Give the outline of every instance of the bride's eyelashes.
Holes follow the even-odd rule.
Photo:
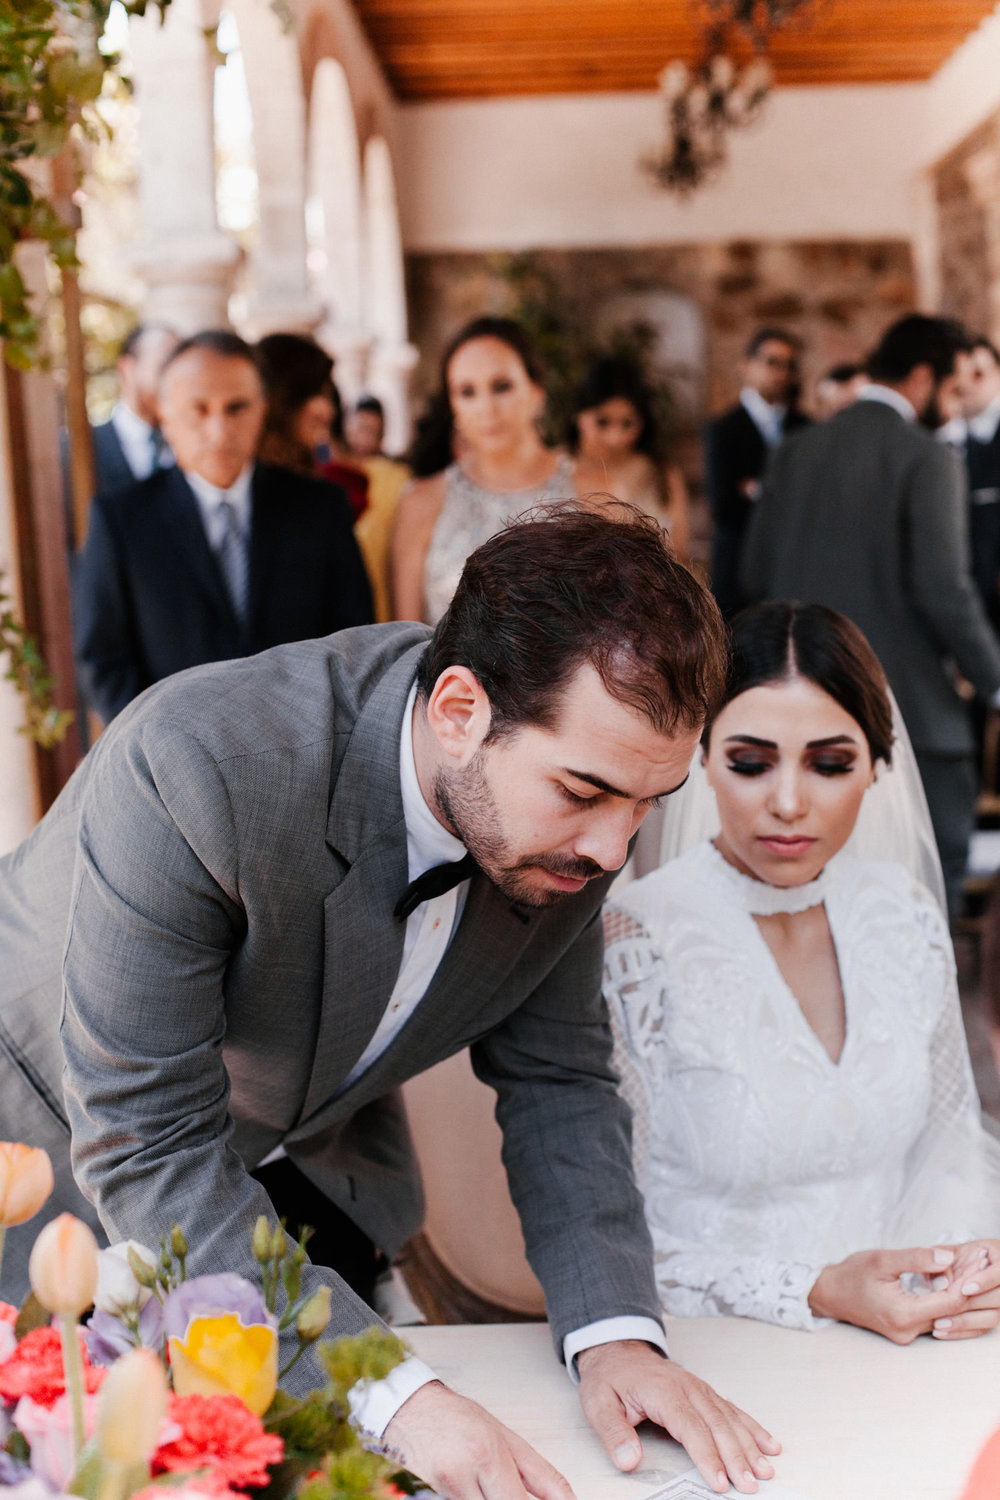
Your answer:
[[[727,761],[727,769],[741,776],[758,776],[773,768],[773,762],[767,760],[738,758],[732,757]],[[823,776],[830,777],[847,774],[854,770],[856,762],[853,756],[850,760],[838,759],[824,759],[811,762],[807,768]]]

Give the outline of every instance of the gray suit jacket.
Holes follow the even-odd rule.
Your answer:
[[[71,1130],[74,1175],[108,1238],[151,1240],[177,1220],[192,1243],[192,1271],[229,1268],[252,1276],[248,1232],[270,1202],[249,1172],[281,1142],[298,1167],[390,1252],[421,1222],[421,1193],[396,1086],[467,1045],[481,1077],[497,1090],[505,1159],[532,1263],[545,1289],[557,1347],[567,1330],[616,1313],[658,1317],[649,1240],[630,1168],[628,1116],[615,1091],[600,983],[602,881],[547,911],[515,910],[481,874],[474,878],[460,925],[421,1006],[384,1054],[347,1089],[343,1082],[374,1032],[396,979],[404,937],[392,910],[407,881],[406,837],[397,769],[401,715],[428,632],[415,625],[366,627],[179,674],[144,693],[108,728],[34,835],[0,865],[0,1132],[50,1147],[61,1178],[51,1212],[83,1204],[67,1170]],[[334,1287],[334,1328],[354,1332],[373,1317],[332,1272],[309,1273]],[[11,1278],[40,1224],[9,1235]]]
[[[792,598],[825,604],[846,614],[863,630],[885,669],[916,750],[940,754],[967,754],[974,748],[969,715],[951,680],[950,658],[984,697],[1000,689],[1000,647],[971,580],[964,484],[957,455],[882,402],[860,401],[830,420],[789,437],[774,453],[744,548],[743,583],[750,599]]]

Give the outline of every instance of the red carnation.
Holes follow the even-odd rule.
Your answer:
[[[31,1331],[22,1338],[13,1354],[0,1365],[0,1397],[12,1403],[26,1394],[44,1408],[50,1408],[65,1391],[65,1382],[60,1334],[55,1326],[50,1325]],[[85,1389],[88,1394],[96,1393],[106,1372],[91,1365],[82,1334],[78,1330],[84,1373]]]
[[[267,1485],[269,1481],[268,1465],[280,1462],[285,1445],[280,1437],[266,1433],[261,1421],[233,1394],[205,1396],[193,1394],[170,1399],[168,1416],[182,1429],[180,1436],[160,1446],[153,1455],[153,1474],[172,1471],[189,1471],[208,1466],[219,1473],[232,1488]]]
[[[15,1326],[18,1315],[18,1309],[14,1306],[6,1302],[0,1301],[0,1323],[6,1323]]]

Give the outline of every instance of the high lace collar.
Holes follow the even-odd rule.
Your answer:
[[[741,907],[753,916],[766,916],[780,914],[797,914],[822,904],[828,899],[831,890],[833,861],[829,862],[815,879],[804,884],[788,887],[778,887],[744,874],[727,861],[710,840],[707,845],[713,865],[720,877],[726,881],[730,891]]]

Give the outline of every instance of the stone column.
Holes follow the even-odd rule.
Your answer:
[[[366,232],[365,287],[366,323],[373,337],[367,376],[368,389],[382,400],[386,414],[386,450],[391,453],[404,451],[409,442],[411,427],[408,394],[409,374],[418,360],[418,351],[408,341],[404,266],[392,161],[388,145],[382,137],[374,137],[367,143],[364,158],[365,227]]]
[[[284,31],[272,6],[259,0],[228,0],[229,7],[236,18],[253,118],[253,137],[259,199],[257,245],[251,268],[254,293],[245,321],[247,334],[256,339],[272,331],[311,332],[319,322],[323,312],[307,283],[305,212],[306,176],[306,139],[305,102],[298,49],[294,33]]]
[[[140,122],[140,203],[142,238],[133,262],[149,288],[143,318],[167,323],[183,334],[228,323],[228,301],[241,254],[238,244],[219,231],[216,218],[213,110],[214,52],[204,29],[208,23],[200,0],[173,0],[163,22],[153,13],[131,22],[130,43]]]

